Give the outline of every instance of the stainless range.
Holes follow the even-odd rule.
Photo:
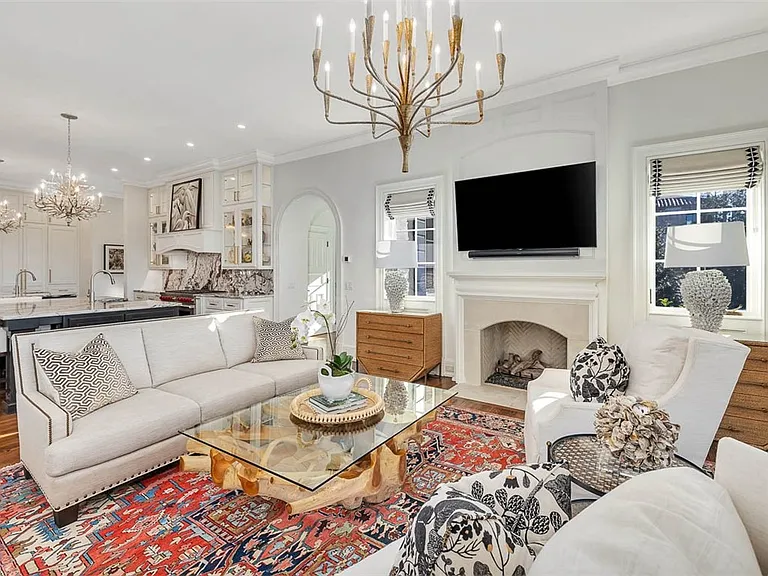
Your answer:
[[[174,302],[189,309],[191,314],[201,314],[205,311],[196,309],[196,297],[203,295],[225,295],[226,291],[215,291],[204,289],[187,289],[185,290],[171,290],[161,293],[159,298],[161,301]]]

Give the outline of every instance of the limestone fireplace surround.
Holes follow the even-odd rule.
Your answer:
[[[480,276],[457,275],[453,277],[456,297],[456,383],[480,386],[484,382],[482,352],[482,332],[485,328],[502,322],[523,321],[542,325],[564,336],[567,340],[567,360],[569,364],[578,352],[597,336],[602,327],[600,323],[600,297],[603,290],[604,276]]]

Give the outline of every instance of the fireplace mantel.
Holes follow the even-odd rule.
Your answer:
[[[568,361],[604,328],[601,324],[601,304],[604,291],[605,276],[590,274],[569,275],[471,274],[462,272],[449,274],[454,284],[456,319],[456,381],[460,384],[480,385],[480,333],[483,328],[498,322],[519,320],[542,324],[568,337]]]

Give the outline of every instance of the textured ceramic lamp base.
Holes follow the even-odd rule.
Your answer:
[[[684,305],[690,313],[692,327],[711,332],[718,332],[721,327],[724,315],[731,301],[732,291],[731,285],[723,273],[719,270],[709,270],[693,271],[686,274],[680,284],[680,290]]]
[[[404,271],[393,269],[388,269],[385,274],[385,290],[391,313],[397,313],[404,311],[405,298],[408,292],[409,284],[408,277]]]

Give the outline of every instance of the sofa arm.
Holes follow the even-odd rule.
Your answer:
[[[72,430],[72,423],[68,413],[45,396],[37,391],[26,391],[17,395],[17,414],[20,454],[21,460],[34,477],[39,478],[45,473],[44,456],[46,448],[51,444],[70,435]]]
[[[307,359],[320,360],[320,361],[324,360],[324,353],[323,349],[319,347],[307,346],[302,346],[303,350]]]
[[[768,493],[765,488],[768,481],[768,453],[731,438],[723,438],[718,442],[715,477],[716,482],[726,489],[748,533],[763,574],[768,573]]]

